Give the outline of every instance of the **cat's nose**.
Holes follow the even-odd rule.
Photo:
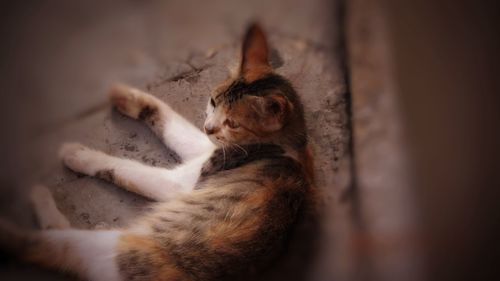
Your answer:
[[[210,135],[216,133],[218,131],[218,127],[206,124],[204,127],[204,130],[207,135]]]

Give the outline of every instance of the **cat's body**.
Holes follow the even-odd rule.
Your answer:
[[[116,87],[111,91],[111,100],[120,112],[135,119],[142,120],[171,148],[182,158],[183,164],[171,170],[149,167],[134,161],[113,157],[77,144],[66,144],[61,150],[61,156],[65,164],[72,170],[109,181],[128,190],[159,201],[149,213],[128,228],[113,230],[91,231],[70,229],[67,221],[57,209],[49,192],[44,187],[36,187],[32,194],[35,210],[43,231],[28,233],[18,231],[3,222],[0,228],[0,246],[26,261],[76,273],[83,278],[93,280],[216,280],[256,265],[275,256],[284,242],[312,182],[311,157],[307,148],[307,138],[302,106],[292,86],[282,77],[273,73],[267,62],[267,44],[261,29],[254,25],[247,32],[243,46],[243,59],[239,76],[231,79],[214,92],[207,107],[207,117],[204,134],[158,99],[138,90],[122,86]]]

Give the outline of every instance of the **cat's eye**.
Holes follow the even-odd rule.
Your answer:
[[[233,129],[239,128],[241,126],[238,123],[232,120],[228,119],[227,118],[224,122],[224,124]]]
[[[215,102],[213,98],[211,98],[210,101],[211,106],[214,107],[215,107]]]

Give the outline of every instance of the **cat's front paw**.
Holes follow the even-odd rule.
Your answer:
[[[150,104],[152,102],[147,94],[140,91],[140,90],[121,84],[117,84],[111,88],[109,95],[111,103],[117,110],[123,114],[135,119],[139,118],[142,110],[147,106],[151,106]]]
[[[59,157],[67,167],[76,172],[82,173],[88,175],[94,175],[95,171],[98,170],[98,166],[102,159],[102,153],[89,148],[79,143],[66,143],[62,145],[59,151]]]

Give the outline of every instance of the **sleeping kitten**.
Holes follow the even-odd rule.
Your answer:
[[[24,261],[70,272],[88,280],[216,280],[238,272],[272,258],[282,246],[313,180],[311,158],[307,145],[307,137],[302,105],[296,91],[286,79],[274,73],[268,62],[268,48],[263,30],[255,24],[248,29],[243,42],[241,67],[238,75],[225,82],[212,93],[209,99],[203,133],[156,97],[126,86],[117,86],[111,90],[110,99],[118,111],[132,118],[144,121],[163,141],[181,157],[183,164],[171,170],[147,166],[135,161],[117,158],[78,144],[64,144],[59,153],[65,165],[74,171],[106,180],[131,191],[159,202],[151,212],[127,228],[95,231],[72,229],[66,218],[59,212],[48,189],[37,185],[31,195],[35,212],[42,230],[35,232],[23,232],[4,221],[0,221],[0,247]]]

